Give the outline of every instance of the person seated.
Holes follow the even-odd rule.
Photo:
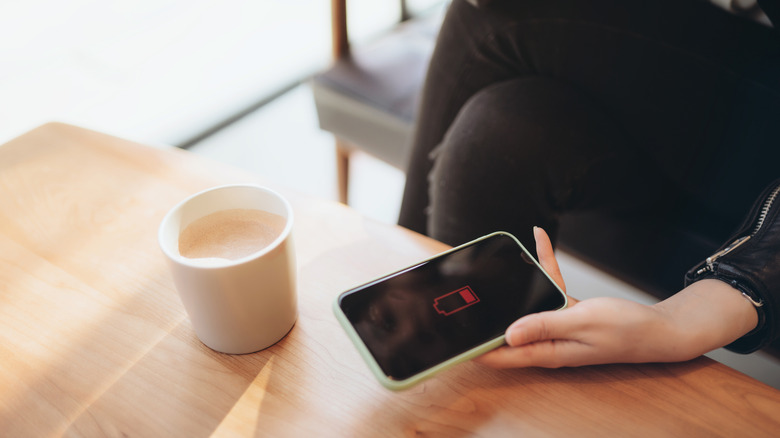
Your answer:
[[[495,230],[510,231],[526,244],[535,241],[540,262],[563,288],[564,284],[553,253],[559,217],[567,212],[589,210],[676,209],[683,200],[692,200],[708,222],[735,230],[760,190],[769,187],[758,202],[768,202],[780,171],[780,35],[769,19],[779,20],[780,0],[760,1],[749,18],[736,15],[705,1],[685,0],[644,2],[632,0],[493,0],[478,8],[463,0],[452,0],[443,23],[424,86],[399,224],[455,246]],[[507,346],[481,357],[483,363],[498,367],[537,366],[559,367],[614,362],[684,361],[723,346],[748,354],[777,338],[780,307],[780,222],[775,204],[760,231],[711,265],[705,263],[688,272],[685,289],[651,307],[615,298],[597,298],[574,303],[568,310],[524,317],[506,329]],[[724,249],[750,234],[762,212],[752,211],[738,235],[724,243]]]

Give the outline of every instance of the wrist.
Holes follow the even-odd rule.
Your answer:
[[[742,294],[739,290],[724,282],[714,279],[704,279],[691,284],[684,289],[668,299],[658,303],[654,306],[666,319],[672,338],[677,346],[677,353],[692,358],[729,344],[753,330],[758,325],[758,315],[754,307]]]

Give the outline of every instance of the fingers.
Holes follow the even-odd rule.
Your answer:
[[[530,367],[559,368],[565,366],[575,366],[581,364],[580,359],[587,354],[588,346],[572,341],[551,341],[525,345],[521,347],[501,347],[477,358],[478,362],[489,367],[501,369]]]
[[[569,339],[576,335],[577,325],[577,319],[575,314],[569,310],[565,309],[560,311],[555,311],[545,312],[529,315],[518,320],[511,324],[505,333],[506,341],[509,346],[518,346],[542,341],[546,341],[560,339]]]
[[[533,231],[536,244],[536,249],[539,262],[544,269],[556,283],[564,292],[566,291],[565,284],[556,258],[554,252],[552,244],[548,235],[541,227],[534,227]]]
[[[495,368],[532,367],[558,368],[564,366],[575,366],[589,363],[594,353],[593,348],[586,339],[580,336],[583,326],[578,320],[582,316],[570,309],[554,312],[546,312],[530,315],[515,322],[508,328],[505,336],[508,345],[490,352],[478,359],[480,363]]]
[[[505,333],[507,346],[486,354],[481,362],[490,366],[499,368],[537,366],[546,367],[576,366],[607,363],[630,363],[680,360],[678,337],[669,331],[667,317],[653,307],[621,299],[604,297],[582,301],[577,306],[558,311],[544,312],[523,317],[511,325]]]
[[[544,353],[538,346],[530,345],[525,348],[521,348],[501,347],[487,353],[475,359],[479,363],[490,367],[499,369],[528,367],[539,366],[541,362],[547,362],[555,353]]]

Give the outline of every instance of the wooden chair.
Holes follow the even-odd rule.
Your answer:
[[[407,161],[417,101],[440,23],[440,16],[411,18],[405,1],[401,0],[400,23],[383,36],[365,45],[350,47],[347,25],[346,0],[332,0],[332,30],[334,63],[329,69],[315,76],[311,83],[321,129],[334,133],[336,144],[338,189],[339,201],[348,203],[349,157],[355,149],[365,152],[399,169],[404,169]]]

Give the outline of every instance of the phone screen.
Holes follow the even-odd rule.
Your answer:
[[[524,249],[510,234],[498,233],[463,246],[455,250],[344,293],[338,298],[338,305],[386,376],[393,380],[403,380],[500,336],[512,322],[527,314],[562,308],[566,303],[564,295],[535,263]]]

